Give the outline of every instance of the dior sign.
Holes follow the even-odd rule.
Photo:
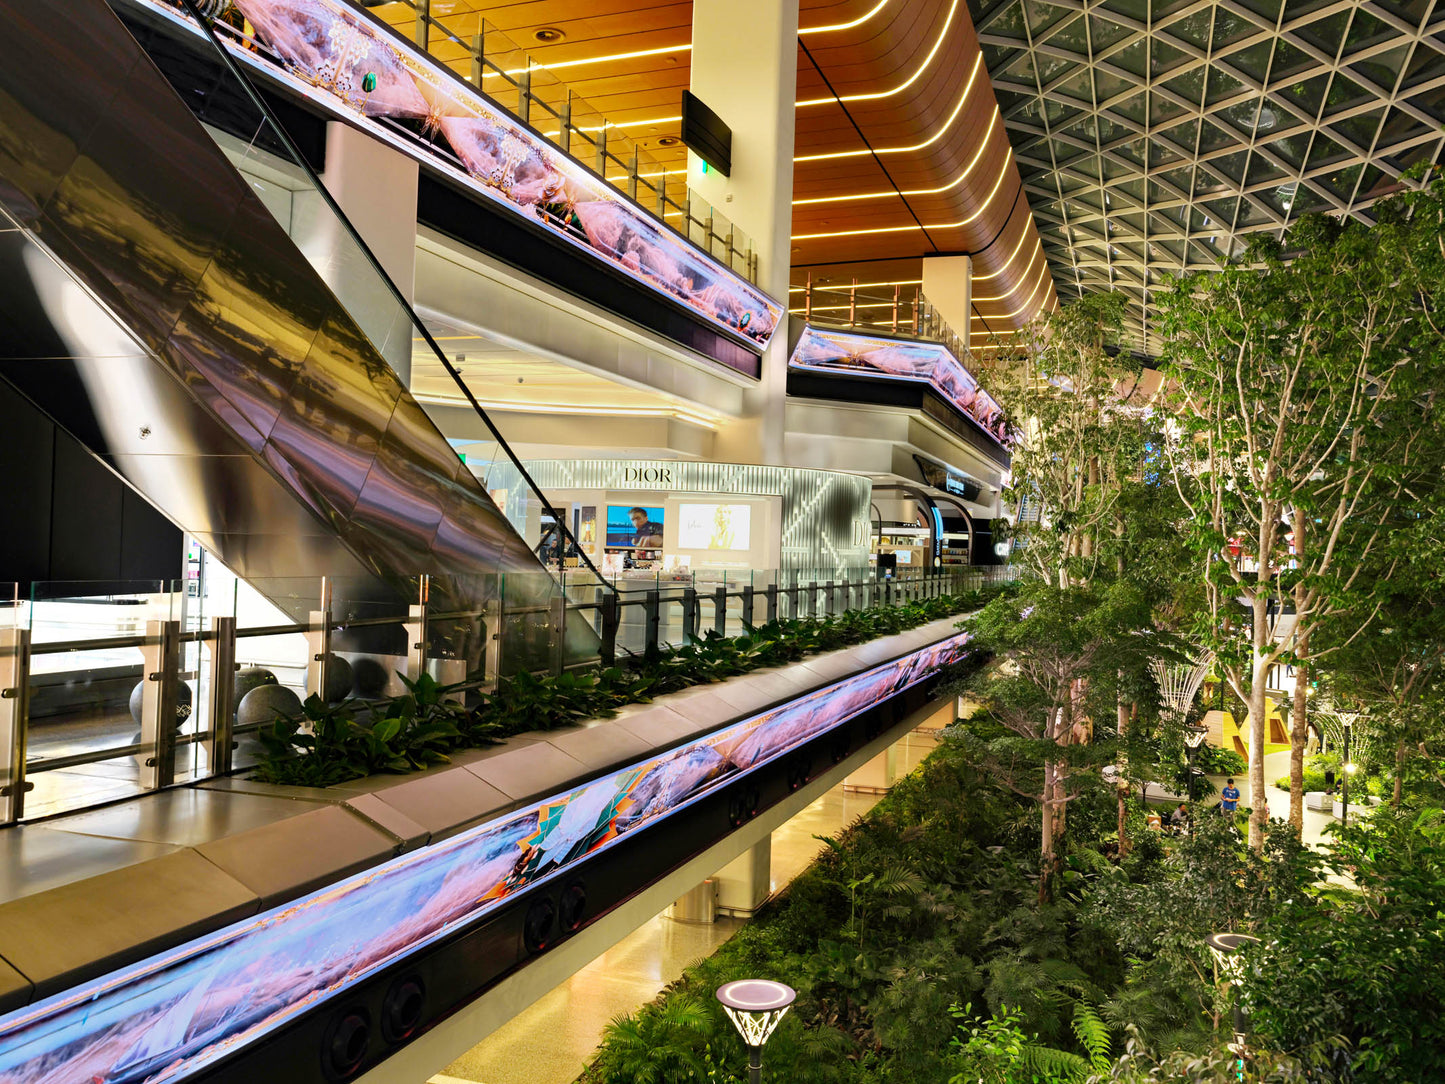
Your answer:
[[[672,471],[670,467],[624,467],[623,483],[654,483],[666,486],[673,486]]]

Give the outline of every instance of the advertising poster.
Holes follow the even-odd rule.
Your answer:
[[[679,530],[678,547],[684,549],[727,550],[748,550],[751,544],[751,506],[745,503],[709,504],[683,504],[679,506]]]
[[[610,549],[658,550],[663,547],[664,513],[662,507],[654,507],[623,505],[609,505],[607,509],[606,530],[606,546]]]
[[[579,542],[585,547],[592,548],[596,540],[596,506],[581,506],[580,515]]]

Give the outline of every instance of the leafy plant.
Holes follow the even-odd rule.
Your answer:
[[[494,692],[482,696],[480,676],[444,687],[427,674],[413,681],[402,677],[408,691],[398,698],[326,704],[313,695],[297,717],[281,716],[258,732],[262,755],[255,777],[265,782],[323,787],[381,772],[408,772],[442,762],[456,749],[484,746],[521,732],[555,729],[614,715],[622,706],[762,668],[784,665],[812,654],[864,642],[973,609],[1012,587],[1008,585],[952,596],[853,611],[827,618],[775,620],[737,637],[725,637],[712,630],[701,639],[632,666],[538,675],[525,671],[502,679]]]

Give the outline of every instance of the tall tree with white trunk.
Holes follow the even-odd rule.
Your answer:
[[[1309,664],[1311,633],[1323,620],[1350,626],[1328,649],[1340,650],[1364,633],[1380,607],[1363,578],[1375,562],[1391,516],[1417,480],[1438,464],[1434,383],[1443,356],[1438,321],[1441,222],[1445,222],[1445,188],[1438,184],[1379,208],[1379,225],[1311,218],[1300,221],[1284,243],[1257,238],[1242,261],[1220,272],[1185,276],[1160,297],[1167,363],[1164,396],[1175,421],[1168,444],[1179,494],[1189,513],[1188,541],[1207,603],[1198,632],[1218,656],[1225,678],[1247,708],[1251,794],[1265,794],[1266,692],[1272,667],[1282,661]],[[1300,709],[1292,727],[1291,823],[1301,824],[1305,720]],[[1257,800],[1249,824],[1250,845],[1261,848],[1266,818]]]

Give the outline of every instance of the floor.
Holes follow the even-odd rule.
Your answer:
[[[659,914],[431,1079],[429,1084],[572,1084],[596,1048],[603,1029],[610,1020],[650,1002],[690,964],[714,952],[743,923],[726,919],[710,925],[681,923]],[[849,792],[840,783],[772,834],[772,891],[779,891],[812,863],[824,845],[814,836],[834,834],[877,804],[881,794]],[[936,746],[933,737],[915,732],[896,744],[899,774],[911,771]]]

